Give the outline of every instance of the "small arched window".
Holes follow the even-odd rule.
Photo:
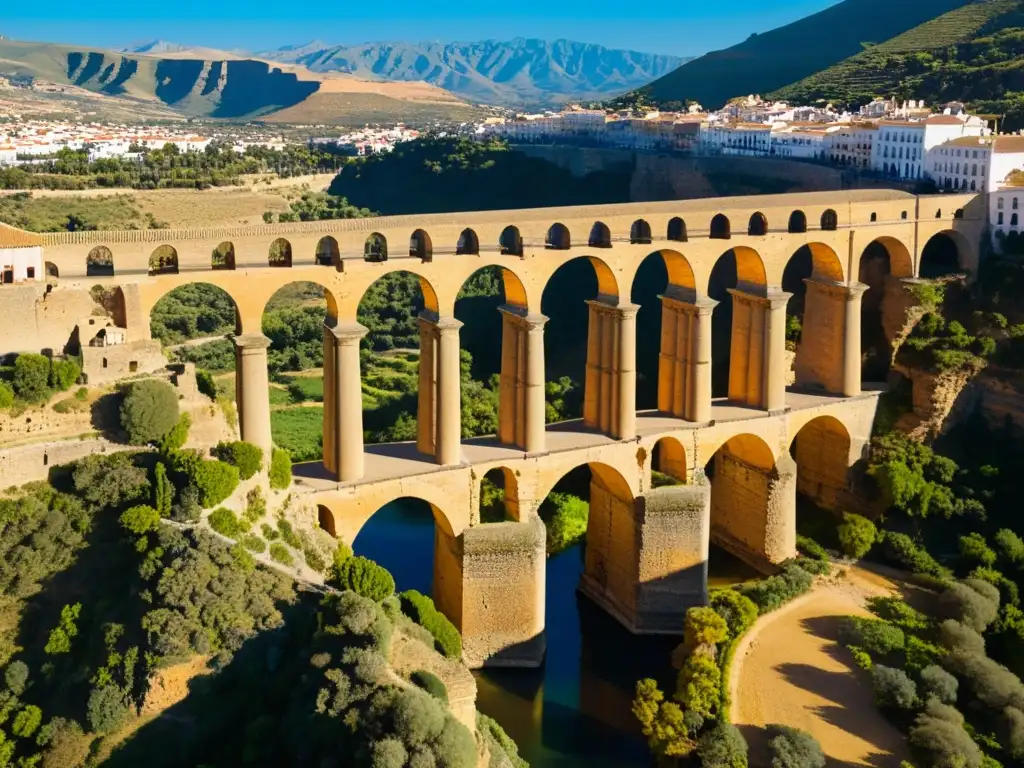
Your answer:
[[[795,210],[790,214],[788,225],[788,233],[805,233],[807,230],[807,223],[806,216],[803,211]]]
[[[549,249],[560,250],[568,250],[571,245],[570,233],[567,227],[560,223],[555,223],[548,230],[545,242],[545,247]]]
[[[113,255],[109,248],[101,245],[94,248],[90,251],[87,257],[87,276],[114,276],[114,266]]]
[[[630,236],[630,240],[631,244],[650,244],[652,241],[651,229],[649,223],[642,219],[638,219],[631,225]]]
[[[875,223],[873,222],[877,222],[877,213],[873,211],[870,215],[870,222]]]
[[[821,229],[827,231],[835,231],[838,227],[838,217],[835,211],[831,209],[827,209],[821,216]]]
[[[386,238],[379,233],[372,233],[366,240],[364,246],[364,260],[368,262],[383,262],[388,260],[388,251]]]
[[[1010,226],[1018,226],[1018,214],[1016,213],[1012,213],[1010,219]]]
[[[767,234],[767,222],[765,216],[759,212],[755,212],[750,218],[748,224],[748,236],[763,236]]]
[[[475,255],[479,254],[479,240],[474,230],[467,228],[462,231],[458,240],[456,250],[456,255]]]
[[[292,267],[292,247],[289,241],[283,238],[278,238],[270,245],[268,260],[269,266],[274,267]]]
[[[588,240],[589,246],[595,248],[611,248],[610,230],[606,225],[601,222],[595,222],[592,227]]]
[[[523,256],[523,242],[517,227],[513,226],[508,226],[502,232],[499,238],[499,243],[502,255],[510,255]]]
[[[685,221],[679,217],[673,217],[668,224],[667,239],[671,241],[682,242],[687,242],[687,233]]]
[[[964,217],[964,213],[963,209],[957,209],[954,213],[954,219],[963,219]]]
[[[710,231],[710,239],[731,239],[731,229],[729,219],[722,214],[718,214],[711,220]]]
[[[224,241],[214,248],[211,254],[211,268],[214,270],[235,270],[235,250],[232,242]]]
[[[908,218],[908,214],[905,210],[901,212],[901,218],[902,220],[906,220]]]
[[[418,258],[424,262],[428,262],[432,261],[432,244],[429,236],[423,229],[417,229],[412,234],[410,238],[409,255],[413,258]]]
[[[335,238],[331,236],[325,236],[318,241],[316,248],[315,259],[315,264],[323,266],[335,266],[340,264],[340,253],[338,244]]]
[[[942,212],[939,208],[936,212],[935,218],[937,219],[941,219],[942,217]]]

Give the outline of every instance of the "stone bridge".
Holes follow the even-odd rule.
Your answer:
[[[436,524],[434,598],[464,634],[466,659],[473,664],[537,664],[543,655],[545,537],[537,507],[556,482],[570,470],[587,464],[592,471],[591,512],[583,590],[635,631],[679,632],[686,606],[705,600],[709,537],[763,570],[795,554],[795,495],[798,488],[830,506],[845,487],[847,469],[860,458],[870,434],[879,387],[861,386],[862,256],[872,245],[884,248],[889,282],[915,279],[934,237],[952,242],[960,269],[974,271],[986,218],[983,198],[975,195],[918,196],[892,191],[858,191],[312,222],[221,230],[82,232],[44,235],[48,273],[63,283],[120,287],[119,321],[132,340],[149,339],[149,313],[160,298],[183,283],[206,282],[223,288],[237,304],[236,383],[242,438],[268,448],[271,444],[266,338],[261,331],[262,314],[271,296],[286,283],[308,280],[325,288],[324,363],[324,463],[298,467],[298,487],[319,505],[321,526],[349,541],[382,504],[409,495],[430,503]],[[418,275],[427,308],[421,315],[417,443],[366,447],[363,443],[359,342],[367,330],[355,321],[359,301],[375,279],[400,269]],[[593,266],[599,291],[590,300],[583,421],[545,425],[543,289],[559,266],[582,257]],[[500,268],[503,281],[499,430],[494,438],[461,440],[459,323],[453,315],[459,289],[484,267]],[[669,273],[663,295],[657,412],[636,412],[636,312],[629,293],[642,261],[656,255]],[[713,267],[727,254],[736,260],[727,398],[711,398],[711,317],[716,303],[707,295]],[[798,251],[812,258],[794,385],[787,388],[785,268]],[[509,522],[480,524],[480,481],[494,468],[503,471]],[[652,468],[685,484],[653,489]]]

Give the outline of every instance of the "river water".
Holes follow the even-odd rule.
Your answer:
[[[636,681],[646,676],[658,679],[663,689],[674,687],[670,656],[680,638],[634,636],[575,590],[583,570],[584,543],[548,559],[546,586],[546,620],[547,654],[542,668],[476,671],[479,710],[497,720],[519,746],[521,756],[535,768],[595,768],[651,765],[649,753],[630,710]],[[422,502],[405,499],[386,505],[370,519],[354,542],[354,552],[377,561],[393,573],[398,590],[413,589],[430,594],[433,568],[434,526],[429,508]],[[724,553],[711,553],[711,584],[727,584],[753,577],[754,573]]]

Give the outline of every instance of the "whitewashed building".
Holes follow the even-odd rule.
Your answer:
[[[44,281],[46,277],[42,248],[42,239],[37,235],[0,224],[0,283],[9,284],[39,281]]]
[[[934,146],[962,137],[980,137],[989,133],[983,120],[965,115],[942,115],[932,116],[920,121],[899,121],[883,120],[878,123],[878,131],[872,148],[872,169],[900,179],[921,179],[927,175],[926,152]]]

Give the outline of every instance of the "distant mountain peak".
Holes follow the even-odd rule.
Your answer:
[[[131,43],[116,50],[126,53],[155,54],[179,52],[189,50],[191,46],[170,42],[158,39]]]

